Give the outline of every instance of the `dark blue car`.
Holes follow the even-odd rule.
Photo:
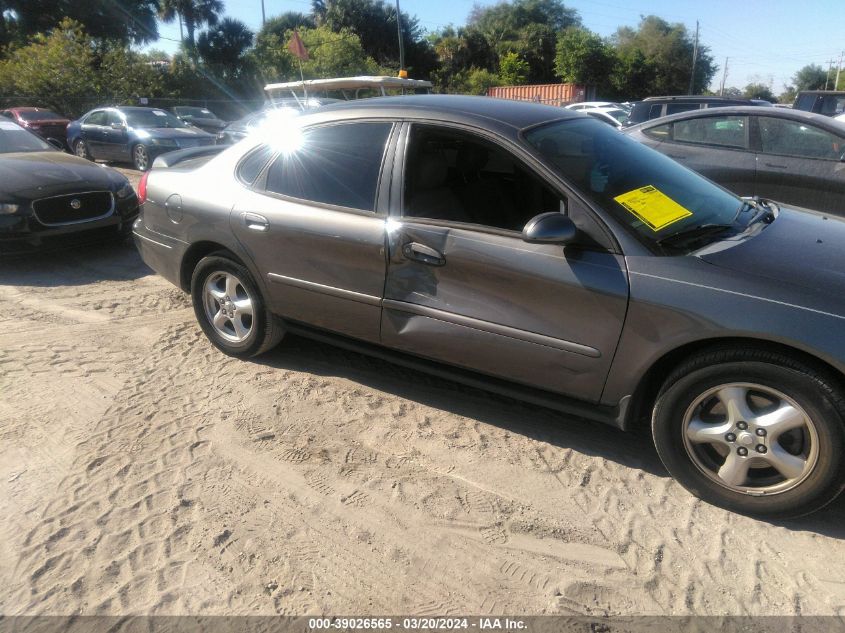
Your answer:
[[[92,110],[67,126],[67,144],[77,156],[93,160],[97,159],[132,163],[139,171],[147,171],[156,157],[167,152],[186,148],[215,144],[215,137],[197,128],[188,125],[172,114],[161,109],[138,107],[105,107]]]

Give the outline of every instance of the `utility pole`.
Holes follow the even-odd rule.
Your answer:
[[[688,94],[693,95],[694,82],[695,70],[697,58],[698,43],[699,37],[699,23],[697,19],[696,24],[696,30],[694,42],[694,46],[692,62],[692,69],[690,79],[689,89]]]
[[[262,20],[262,26],[264,26],[266,21],[265,7],[265,3],[264,0],[261,0]]]
[[[728,69],[728,65],[729,57],[726,57],[723,73],[723,77],[721,82],[719,96],[723,96],[726,80]]]
[[[399,77],[406,78],[407,76],[407,71],[405,70],[404,49],[401,19],[401,15],[399,3],[399,0],[396,0],[396,10],[397,22],[398,36],[400,59],[400,64]]]
[[[845,55],[845,50],[840,53],[839,61],[837,67],[836,80],[835,78],[834,90],[837,90],[838,88],[840,74],[843,58]]]
[[[184,43],[184,39],[183,26],[182,17],[181,13],[177,13],[179,23],[180,33],[180,42]]]
[[[829,60],[829,68],[826,74],[826,79],[824,91],[828,89],[828,84],[833,64],[837,61],[835,60]]]

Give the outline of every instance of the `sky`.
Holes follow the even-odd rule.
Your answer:
[[[577,10],[587,28],[603,36],[610,36],[620,26],[637,26],[641,15],[654,14],[670,22],[682,22],[693,33],[699,20],[701,44],[708,47],[719,69],[710,87],[716,89],[721,82],[726,56],[728,69],[725,86],[743,88],[751,82],[770,85],[775,95],[780,94],[798,69],[812,62],[828,69],[833,61],[832,77],[845,47],[845,5],[839,0],[634,0],[564,0],[565,5]],[[417,16],[423,28],[433,31],[450,24],[464,25],[473,5],[493,5],[496,0],[400,0],[401,11]],[[256,31],[261,27],[261,0],[224,0],[227,16],[239,19]],[[311,0],[263,0],[268,19],[286,11],[310,12]],[[161,40],[151,46],[171,52],[176,49],[179,33],[178,23],[160,25]]]

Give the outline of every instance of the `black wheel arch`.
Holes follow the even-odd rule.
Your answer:
[[[823,359],[804,350],[782,343],[760,339],[741,337],[727,337],[706,339],[691,342],[669,351],[655,361],[643,375],[632,395],[625,417],[623,428],[627,430],[649,429],[651,413],[660,390],[666,378],[679,366],[691,357],[701,354],[723,350],[745,350],[785,354],[825,375],[845,393],[845,374]]]
[[[247,268],[261,291],[266,297],[266,286],[263,278],[257,270],[250,258],[240,251],[237,247],[210,240],[200,240],[192,243],[183,255],[180,266],[179,281],[183,291],[190,292],[191,281],[193,273],[198,263],[205,257],[212,254],[222,255],[228,257]]]

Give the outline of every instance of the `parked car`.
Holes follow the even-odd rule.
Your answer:
[[[131,231],[132,223],[138,215],[138,198],[126,177],[114,170],[96,165],[64,152],[13,122],[0,120],[0,255],[22,254],[41,249],[126,238]]]
[[[568,109],[586,114],[611,126],[618,129],[622,127],[628,117],[628,111],[620,107],[611,107],[603,105],[597,106],[588,106],[584,107],[584,104],[573,104],[565,107]]]
[[[194,107],[188,106],[176,106],[172,108],[173,114],[186,123],[214,135],[218,133],[227,126],[227,122],[221,119],[207,108]]]
[[[560,108],[480,97],[433,95],[362,100],[278,121],[277,128],[215,155],[147,173],[142,182],[143,210],[133,232],[145,263],[191,295],[197,320],[212,343],[226,354],[244,359],[272,348],[286,332],[310,336],[625,429],[650,419],[657,451],[670,473],[700,498],[734,510],[767,517],[799,515],[818,509],[838,495],[845,484],[845,276],[845,221],[738,197],[668,158],[590,118]]]
[[[67,142],[77,156],[92,160],[105,160],[132,163],[137,170],[146,171],[158,155],[179,149],[214,144],[215,137],[201,130],[188,125],[169,112],[154,108],[120,106],[97,108],[87,113],[78,120],[71,122],[67,129]]]
[[[793,109],[811,112],[827,116],[836,116],[845,113],[845,91],[832,91],[816,90],[814,91],[802,91],[798,93],[793,105]]]
[[[577,110],[606,109],[618,109],[625,110],[626,112],[630,111],[630,107],[620,103],[601,101],[595,101],[591,102],[580,102],[572,103],[566,106],[567,109]]]
[[[232,144],[245,138],[264,123],[269,115],[282,116],[290,116],[320,107],[328,103],[335,103],[339,100],[322,98],[292,99],[278,99],[265,105],[262,109],[229,124],[217,134],[216,142],[223,145]]]
[[[634,125],[660,117],[694,110],[743,105],[761,105],[751,100],[709,96],[666,96],[662,97],[650,97],[634,104],[625,125]]]
[[[63,149],[67,147],[66,142],[66,129],[70,120],[50,110],[36,107],[16,107],[1,111],[0,115],[17,123],[21,126],[28,129],[45,140]]]
[[[787,204],[845,216],[845,124],[830,118],[790,109],[745,107],[727,107],[716,110],[704,110],[684,113],[649,122],[624,130],[631,137],[661,152],[738,194],[748,196],[757,195]]]

